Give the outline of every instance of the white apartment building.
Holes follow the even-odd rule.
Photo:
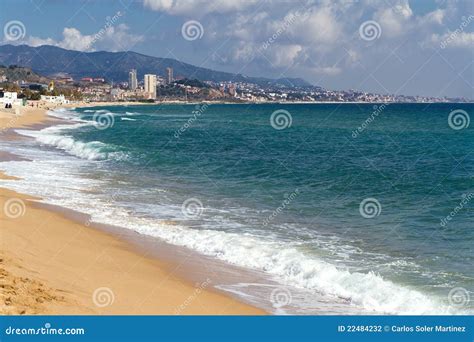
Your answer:
[[[157,76],[153,74],[145,74],[144,77],[144,84],[145,92],[148,98],[152,99],[156,99],[157,81]]]

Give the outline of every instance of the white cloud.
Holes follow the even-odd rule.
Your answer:
[[[215,41],[218,47],[221,42],[228,42],[226,49],[219,49],[217,57],[212,59],[217,63],[236,66],[241,68],[248,64],[260,70],[276,70],[288,72],[290,68],[304,74],[336,76],[347,70],[367,67],[375,60],[374,56],[379,55],[385,57],[387,51],[391,51],[400,44],[399,36],[409,37],[408,46],[412,42],[416,44],[440,29],[446,24],[447,9],[441,7],[422,15],[416,15],[407,0],[401,0],[395,3],[362,0],[358,2],[341,0],[337,1],[322,0],[317,2],[295,3],[268,0],[255,12],[256,7],[242,6],[223,17],[219,15],[210,15],[201,21],[209,27],[208,35],[210,48]],[[376,20],[382,27],[382,39],[374,41],[369,50],[366,43],[359,39],[359,25],[369,19]],[[177,1],[168,2],[167,12],[172,14],[183,13],[184,9]],[[464,41],[468,38],[463,36],[458,38]],[[159,2],[162,8],[165,2]],[[216,2],[216,7],[223,3]],[[208,8],[204,11],[215,11]],[[464,44],[458,41],[457,45]],[[195,5],[195,1],[190,2]]]
[[[239,43],[235,48],[230,51],[231,56],[226,58],[227,60],[231,60],[235,62],[248,63],[255,58],[257,49],[257,47],[251,44],[249,44]]]
[[[442,25],[446,14],[446,11],[441,9],[437,9],[431,12],[430,12],[421,18],[420,21],[421,24],[430,23],[435,23],[439,25]]]
[[[338,20],[333,10],[329,7],[314,7],[298,15],[293,25],[290,25],[288,32],[290,33],[293,40],[311,44],[317,42],[329,44],[335,44],[342,34],[342,20]]]
[[[352,49],[348,49],[350,50],[346,50],[347,55],[346,62],[347,65],[350,66],[354,64],[359,62],[360,58],[360,55],[356,50]]]
[[[144,41],[146,38],[142,35],[133,34],[129,32],[129,27],[125,24],[118,24],[120,25],[108,27],[105,31],[105,35],[98,37],[95,34],[96,41],[93,45],[93,49],[95,46],[97,51],[100,47],[100,49],[104,49],[110,51],[117,51],[128,50],[134,47],[135,45]]]
[[[92,35],[82,35],[80,31],[74,28],[65,28],[63,31],[63,40],[56,45],[66,49],[81,51],[87,51],[92,49],[92,44],[94,39]]]
[[[296,60],[303,48],[299,45],[293,44],[291,45],[279,45],[271,48],[269,52],[268,57],[273,67],[289,67],[294,65]]]
[[[214,12],[219,13],[223,13],[231,11],[240,11],[255,4],[258,0],[218,0],[214,1],[198,0],[144,0],[144,6],[151,9],[151,10],[164,12],[175,15],[201,15]]]
[[[378,11],[374,17],[377,22],[381,25],[384,36],[385,35],[388,37],[395,37],[403,34],[409,31],[411,27],[410,19],[413,17],[413,13],[409,5],[407,0],[401,2],[394,7],[384,8]]]
[[[233,21],[229,23],[225,31],[220,33],[231,36],[244,41],[255,41],[264,36],[271,34],[265,32],[269,31],[267,27],[268,27],[272,21],[267,12],[259,12],[255,14],[241,14],[237,15]],[[220,26],[218,29],[222,29]]]
[[[438,45],[442,48],[463,48],[472,49],[474,45],[474,32],[466,32],[455,31],[442,34],[433,34],[431,37],[431,43]]]
[[[338,67],[334,66],[329,66],[327,67],[318,67],[311,69],[317,74],[328,75],[332,76],[333,75],[337,75],[341,73],[342,71],[342,69]]]
[[[57,43],[54,39],[50,38],[43,39],[38,37],[30,36],[27,41],[27,44],[34,47],[44,45],[56,45]]]
[[[128,25],[122,24],[115,26],[110,26],[100,30],[96,33],[89,35],[82,34],[78,29],[70,27],[63,28],[63,39],[59,41],[49,38],[44,39],[38,37],[30,36],[27,41],[28,45],[34,46],[47,45],[52,45],[67,49],[79,51],[95,51],[100,50],[115,51],[128,50],[135,44],[143,41],[145,37],[129,33]]]

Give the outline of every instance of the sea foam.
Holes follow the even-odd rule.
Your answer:
[[[119,151],[118,147],[98,141],[84,142],[76,140],[70,135],[65,134],[66,131],[88,126],[94,126],[94,122],[83,120],[77,117],[77,113],[61,108],[56,110],[48,112],[48,115],[71,121],[73,123],[51,126],[38,131],[21,129],[15,130],[16,133],[26,136],[32,137],[42,144],[55,147],[79,158],[90,160],[105,160],[109,159],[124,160],[129,157],[125,152]]]
[[[274,241],[266,241],[261,238],[247,234],[242,234],[211,230],[197,230],[178,225],[170,225],[159,223],[151,219],[132,217],[129,213],[116,209],[110,211],[105,210],[110,204],[97,206],[89,212],[94,220],[131,229],[142,234],[160,238],[172,244],[188,247],[205,255],[212,256],[235,265],[265,272],[281,283],[298,288],[313,290],[328,296],[336,297],[344,300],[353,305],[374,313],[409,314],[449,314],[460,313],[453,308],[417,290],[396,284],[372,272],[367,273],[353,272],[343,268],[339,268],[314,256],[308,256],[296,247],[287,247],[285,243]]]

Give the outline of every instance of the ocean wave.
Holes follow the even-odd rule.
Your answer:
[[[88,116],[92,115],[90,114],[92,113],[94,114],[111,113],[110,111],[105,109],[87,109],[82,112],[82,113]],[[115,116],[120,117],[129,116],[133,116],[142,115],[141,113],[137,112],[131,112],[127,111],[124,113],[122,112],[112,113]]]
[[[122,117],[121,120],[124,121],[136,121],[136,119],[126,118],[128,117]]]
[[[91,212],[92,218],[98,222],[121,226],[135,231],[142,234],[160,238],[172,244],[187,247],[199,252],[239,266],[261,271],[271,275],[281,283],[298,288],[313,290],[328,296],[337,297],[371,312],[387,314],[452,314],[457,312],[440,300],[435,299],[419,291],[392,282],[375,273],[352,272],[315,257],[306,255],[295,247],[289,247],[283,243],[275,241],[264,241],[260,237],[212,230],[196,230],[178,225],[168,225],[147,219],[133,217],[124,211],[121,215],[114,206],[113,215],[108,215],[106,209],[99,212]],[[104,209],[103,205],[95,207]]]
[[[55,147],[64,151],[72,155],[83,159],[92,160],[106,160],[110,159],[117,160],[125,160],[129,157],[126,153],[119,151],[117,147],[97,141],[88,142],[76,141],[73,137],[59,133],[63,130],[78,128],[84,126],[91,125],[88,123],[78,123],[80,124],[54,126],[43,129],[39,131],[25,130],[16,130],[17,133],[26,136],[32,137],[42,144]]]
[[[53,110],[48,111],[48,115],[67,120],[71,123],[68,124],[56,125],[48,127],[38,131],[30,130],[16,130],[17,133],[26,136],[32,137],[42,144],[55,147],[77,157],[88,160],[124,160],[128,159],[128,155],[124,152],[120,151],[118,147],[98,141],[84,142],[76,140],[71,136],[63,133],[66,131],[88,126],[94,126],[95,122],[90,120],[84,120],[78,117],[78,113],[66,108],[58,108]],[[89,110],[98,113],[107,112],[107,110]]]
[[[55,108],[57,109],[47,111],[47,115],[50,116],[66,120],[71,120],[76,121],[80,120],[78,117],[77,113],[71,108]]]

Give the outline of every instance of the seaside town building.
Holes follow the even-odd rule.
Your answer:
[[[169,67],[167,69],[166,67],[167,75],[167,84],[171,84],[174,81],[173,76],[173,68]]]
[[[75,81],[74,80],[72,77],[66,76],[62,76],[64,77],[57,77],[56,80],[57,83],[66,84],[71,84]]]
[[[47,102],[57,104],[68,104],[70,101],[65,98],[64,95],[54,96],[41,95],[41,100]]]
[[[1,108],[2,108],[6,105],[23,105],[23,101],[22,99],[18,99],[18,93],[14,92],[0,91],[0,98]]]
[[[138,86],[137,75],[137,70],[135,69],[131,69],[131,70],[129,73],[129,90],[136,90]]]
[[[148,99],[156,99],[157,81],[157,76],[153,74],[145,74],[144,77],[144,90]]]

